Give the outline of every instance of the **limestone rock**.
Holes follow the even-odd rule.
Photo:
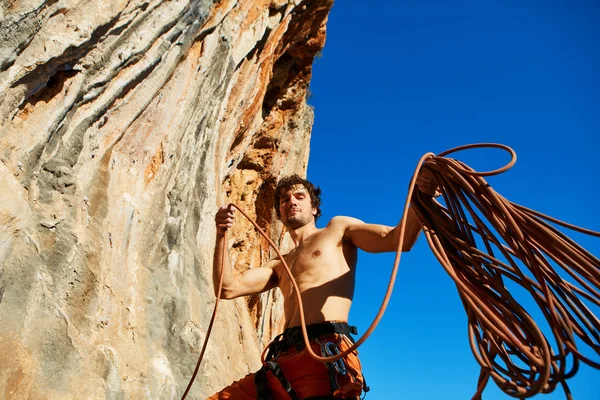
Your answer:
[[[280,243],[282,230],[272,211],[272,194],[279,175],[305,172],[313,115],[305,100],[315,54],[324,46],[326,21],[332,0],[199,1],[115,0],[84,2],[70,0],[25,0],[0,2],[0,250],[0,399],[179,399],[193,371],[213,308],[212,261],[214,242],[214,214],[219,205],[233,202],[245,208]],[[282,312],[280,293],[273,291],[259,296],[222,302],[206,357],[189,398],[202,399],[221,387],[258,368],[261,349],[278,330]],[[256,268],[273,256],[266,244],[242,218],[231,233],[232,255],[239,269]]]

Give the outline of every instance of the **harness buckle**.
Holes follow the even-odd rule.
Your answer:
[[[286,349],[291,347],[295,347],[297,351],[302,350],[303,346],[304,348],[304,343],[302,333],[301,331],[295,331],[290,334],[285,336],[285,338],[284,342],[286,346]]]

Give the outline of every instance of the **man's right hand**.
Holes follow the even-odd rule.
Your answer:
[[[232,227],[235,220],[234,210],[233,207],[227,206],[220,207],[215,216],[215,220],[217,231],[217,235],[222,236],[224,235],[228,228]]]

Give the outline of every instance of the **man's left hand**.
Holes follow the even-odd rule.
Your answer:
[[[430,196],[434,197],[438,197],[442,194],[441,189],[436,182],[433,173],[429,170],[425,169],[421,170],[417,178],[416,183],[417,188],[422,192]]]

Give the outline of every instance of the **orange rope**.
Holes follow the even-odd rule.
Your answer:
[[[192,386],[202,361],[215,320],[222,291],[223,283],[224,272],[223,265],[221,265],[221,269],[219,277],[219,282],[217,296],[214,309],[211,318],[200,354],[197,362],[192,376],[182,396],[181,400],[184,400],[191,389]],[[225,231],[222,243],[223,243],[221,251],[222,251],[222,257],[221,261],[225,259],[227,248],[226,250],[227,235]]]

